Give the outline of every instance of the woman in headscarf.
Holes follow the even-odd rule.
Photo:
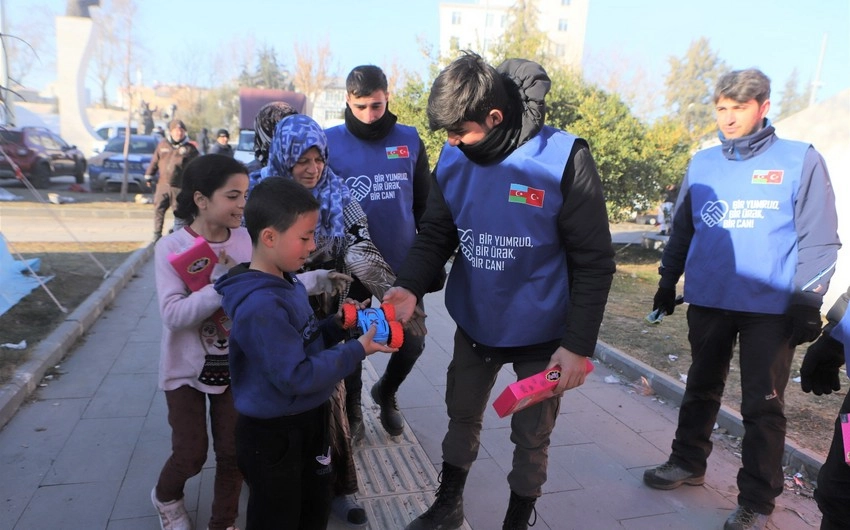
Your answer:
[[[276,125],[285,117],[299,113],[296,109],[284,101],[275,101],[266,104],[259,110],[254,120],[254,148],[255,158],[247,166],[252,183],[255,184],[260,178],[260,170],[267,164],[269,149]]]
[[[278,123],[270,146],[267,167],[262,171],[269,176],[281,176],[294,179],[309,189],[320,203],[320,217],[315,236],[317,248],[308,263],[309,268],[333,269],[354,276],[372,296],[382,299],[384,292],[392,286],[395,276],[369,237],[367,218],[357,200],[352,197],[342,177],[336,175],[326,163],[328,152],[327,140],[323,129],[309,116],[296,114],[286,117]],[[335,300],[324,299],[316,309],[320,312],[335,312],[337,304],[349,294],[343,293]]]

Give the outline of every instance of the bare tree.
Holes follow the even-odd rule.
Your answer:
[[[94,53],[92,58],[93,66],[90,76],[97,84],[101,108],[109,107],[108,87],[121,63],[121,52],[122,44],[119,34],[113,31],[118,21],[118,15],[113,11],[103,8],[92,11],[92,19],[95,31]]]
[[[306,95],[310,101],[315,101],[318,96],[338,74],[330,71],[330,67],[332,60],[332,53],[327,37],[313,48],[304,43],[298,42],[294,45],[295,61],[293,83],[296,89]]]
[[[26,86],[26,77],[33,72],[43,70],[47,71],[52,69],[55,61],[55,13],[48,7],[41,4],[26,7],[22,17],[11,19],[8,25],[9,35],[2,35],[3,43],[6,53],[10,79],[19,86]]]

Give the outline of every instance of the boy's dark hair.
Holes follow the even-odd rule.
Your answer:
[[[275,176],[266,178],[256,185],[251,191],[244,210],[245,225],[253,244],[257,245],[260,232],[267,227],[271,227],[279,232],[283,232],[293,225],[300,215],[319,210],[320,205],[309,190],[302,185],[289,178]]]
[[[248,175],[245,165],[229,156],[217,154],[207,154],[192,159],[185,167],[182,174],[182,187],[176,198],[176,204],[174,216],[190,222],[198,215],[198,208],[194,200],[196,190],[206,197],[211,197],[215,191],[223,186],[232,175],[240,173]]]
[[[762,72],[754,67],[749,69],[732,71],[721,76],[717,83],[714,94],[714,102],[716,103],[722,98],[729,98],[739,103],[743,103],[755,99],[759,105],[763,104],[770,96],[770,79]]]
[[[346,92],[356,97],[364,97],[369,95],[378,90],[388,92],[388,81],[386,76],[382,69],[374,65],[362,65],[354,68],[348,75],[346,81]]]
[[[469,121],[481,124],[492,109],[508,110],[509,98],[502,76],[480,56],[472,52],[464,51],[462,55],[446,67],[437,77],[432,86],[428,101],[427,112],[429,127],[433,132],[442,129],[450,132],[457,129],[462,122]]]

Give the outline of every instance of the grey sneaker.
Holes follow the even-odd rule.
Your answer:
[[[151,492],[151,500],[158,513],[162,530],[192,530],[193,527],[192,522],[185,508],[183,499],[176,500],[164,503],[158,500],[156,496],[155,487]]]
[[[731,514],[724,524],[724,530],[763,530],[768,522],[770,515],[758,513],[746,507],[739,505]]]
[[[643,482],[652,488],[666,490],[674,489],[684,484],[695,486],[704,484],[705,475],[698,475],[688,471],[669,461],[659,466],[645,470],[643,477]]]

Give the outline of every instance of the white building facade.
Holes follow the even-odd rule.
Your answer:
[[[500,39],[509,23],[508,13],[515,0],[478,0],[473,3],[440,3],[439,8],[440,38],[439,47],[441,56],[453,58],[459,50],[469,49],[489,58],[489,52]],[[539,28],[549,39],[547,54],[562,65],[580,70],[583,52],[588,12],[589,0],[537,0],[538,24]]]

